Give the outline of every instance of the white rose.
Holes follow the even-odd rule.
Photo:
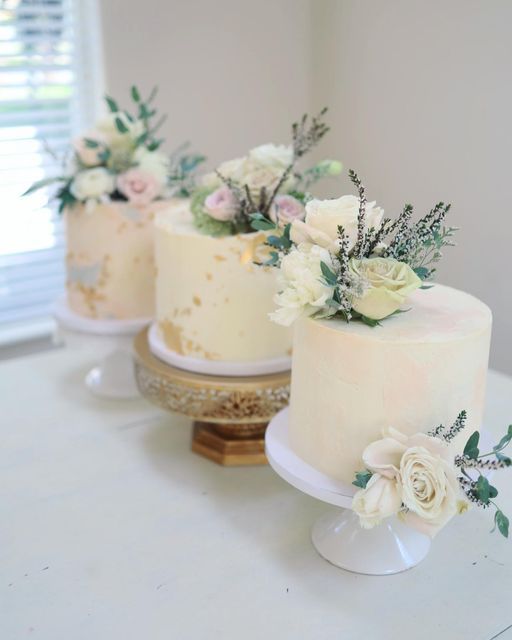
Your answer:
[[[352,306],[355,311],[371,319],[378,320],[385,318],[399,309],[404,303],[408,295],[422,285],[422,281],[407,264],[390,258],[368,258],[360,259],[352,258],[349,262],[349,270],[357,278],[362,279],[365,284],[363,297],[353,299]]]
[[[402,499],[400,493],[400,486],[395,480],[382,476],[378,474],[374,474],[370,479],[365,489],[361,489],[353,496],[352,507],[359,517],[362,528],[371,528],[379,524],[383,519],[398,513],[402,505]]]
[[[400,477],[402,489],[402,500],[408,511],[404,516],[405,522],[411,526],[432,537],[458,512],[458,505],[460,494],[459,484],[456,475],[453,460],[447,461],[436,452],[431,450],[429,442],[425,442],[425,446],[417,446],[408,448],[401,458],[400,469]]]
[[[274,167],[283,170],[291,164],[293,160],[293,150],[291,146],[279,145],[269,143],[253,148],[249,153],[249,158],[255,161],[261,166]]]
[[[157,151],[150,151],[144,147],[139,147],[135,152],[133,159],[138,166],[140,170],[152,175],[162,186],[166,183],[169,173],[170,162],[168,157],[164,153]]]
[[[461,511],[460,492],[454,465],[454,451],[451,445],[440,439],[420,433],[408,437],[394,429],[386,429],[383,438],[367,446],[362,456],[365,467],[380,477],[396,483],[403,503],[407,510],[402,516],[407,524],[432,537],[444,526],[452,516]]]
[[[269,316],[276,323],[289,326],[301,315],[308,316],[321,313],[326,315],[330,314],[330,308],[326,306],[326,301],[333,296],[333,287],[326,285],[323,279],[321,268],[321,261],[334,270],[331,257],[328,251],[318,246],[306,247],[302,246],[292,250],[282,261],[279,278],[283,289],[275,298],[275,302],[281,307]]]
[[[357,240],[357,225],[360,201],[358,197],[351,195],[346,195],[337,199],[317,200],[311,200],[306,205],[306,217],[305,221],[308,226],[324,233],[334,242],[338,237],[338,227],[342,226],[349,240],[348,251],[353,250]],[[377,231],[381,226],[384,212],[382,208],[375,206],[375,202],[368,202],[365,209],[366,230],[373,228]]]
[[[101,167],[97,167],[79,172],[75,177],[71,185],[70,190],[76,199],[80,201],[84,201],[88,199],[98,199],[105,195],[112,193],[115,188],[115,179],[107,170]]]

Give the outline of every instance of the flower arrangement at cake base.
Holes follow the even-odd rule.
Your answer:
[[[59,185],[54,197],[57,202],[59,212],[65,214],[66,241],[67,299],[71,311],[83,317],[102,320],[148,319],[154,315],[154,278],[153,221],[157,212],[167,207],[178,196],[185,196],[193,186],[193,171],[204,158],[197,155],[187,155],[183,147],[169,157],[160,150],[163,140],[155,137],[166,117],[155,122],[156,110],[152,104],[156,94],[155,90],[144,100],[137,88],[132,86],[131,95],[135,109],[134,114],[121,108],[113,98],[106,98],[109,113],[98,121],[95,128],[74,140],[71,159],[64,157],[62,175],[43,179],[32,186],[25,195],[53,184]]]
[[[338,162],[325,161],[307,169],[299,170],[299,162],[328,132],[321,113],[310,120],[306,117],[292,127],[292,145],[265,144],[251,150],[246,156],[222,163],[215,172],[204,176],[200,185],[192,192],[190,202],[176,205],[156,216],[156,318],[158,335],[154,335],[153,345],[158,356],[173,365],[200,372],[221,375],[257,375],[290,368],[292,333],[288,328],[276,326],[268,319],[278,287],[276,269],[259,267],[254,263],[268,260],[267,231],[253,227],[252,216],[257,211],[264,211],[280,224],[305,217],[304,202],[308,197],[308,190],[317,179],[339,174],[341,166]]]

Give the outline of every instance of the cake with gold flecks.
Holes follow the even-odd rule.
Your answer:
[[[157,215],[155,225],[157,330],[159,339],[171,357],[171,362],[185,368],[207,372],[200,362],[247,363],[269,363],[288,368],[292,344],[292,330],[272,324],[269,319],[278,290],[277,272],[273,267],[262,265],[271,257],[266,243],[273,241],[269,226],[283,229],[291,220],[304,218],[304,203],[311,185],[320,178],[338,175],[341,170],[340,162],[324,161],[308,169],[299,170],[299,160],[328,132],[321,113],[310,121],[305,117],[293,127],[293,141],[290,146],[267,144],[252,149],[247,156],[222,163],[214,173],[204,176],[200,187],[194,190],[189,203],[175,204]],[[266,214],[274,221],[270,226],[264,220]],[[173,359],[172,354],[181,358]]]
[[[110,319],[121,320],[150,318],[154,315],[154,281],[153,222],[156,212],[173,201],[171,195],[187,195],[193,183],[192,172],[204,158],[194,155],[185,155],[182,148],[170,158],[159,150],[162,140],[155,137],[162,120],[154,122],[156,111],[152,105],[156,92],[152,92],[147,100],[143,99],[135,86],[131,88],[131,97],[135,106],[134,115],[120,108],[113,98],[105,98],[110,112],[98,121],[96,127],[74,141],[72,165],[63,175],[43,180],[32,186],[27,193],[54,183],[59,186],[55,197],[66,219],[67,257],[67,301],[69,309],[80,316],[102,320]]]

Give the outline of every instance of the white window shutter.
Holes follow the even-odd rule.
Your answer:
[[[61,174],[61,160],[69,147],[70,140],[97,117],[99,99],[103,86],[101,71],[97,6],[95,0],[4,0],[0,5],[0,330],[5,325],[48,316],[56,299],[62,294],[64,286],[64,241],[62,220],[56,212],[55,204],[47,204],[51,192],[42,190],[24,198],[19,197],[34,182],[43,178]]]

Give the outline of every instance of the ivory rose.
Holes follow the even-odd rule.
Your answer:
[[[311,200],[306,205],[306,215],[305,222],[309,228],[313,228],[329,237],[332,243],[338,239],[338,227],[342,226],[349,240],[348,251],[353,250],[357,240],[357,224],[359,208],[359,198],[352,195],[346,195],[337,199],[317,200]],[[366,206],[366,230],[373,228],[377,231],[381,226],[384,212],[382,208],[375,206],[376,202],[368,202]]]
[[[115,187],[115,181],[113,176],[105,169],[101,167],[96,167],[81,171],[76,175],[71,185],[70,190],[73,195],[77,200],[82,201],[90,199],[98,199],[113,192]]]
[[[275,199],[270,211],[270,217],[273,222],[282,226],[283,226],[296,220],[302,220],[305,214],[305,210],[303,204],[298,200],[292,196],[288,195],[278,195]]]
[[[328,251],[318,246],[307,247],[300,245],[283,258],[279,277],[283,290],[275,296],[275,301],[280,307],[269,316],[273,321],[284,326],[289,326],[301,315],[309,316],[320,313],[327,315],[329,310],[325,303],[333,295],[333,287],[326,285],[322,277],[321,262],[325,263],[332,269],[334,268],[331,257]]]
[[[132,204],[136,206],[145,206],[157,198],[160,194],[162,190],[162,184],[153,175],[138,168],[133,168],[118,176],[117,181],[117,188],[128,200]]]
[[[362,489],[355,494],[353,499],[352,508],[358,515],[360,519],[360,523],[363,528],[371,528],[379,524],[383,519],[394,515],[400,510],[402,503],[400,492],[400,486],[396,480],[385,477],[375,473],[370,479],[365,489]]]
[[[228,221],[233,220],[237,212],[238,204],[237,199],[229,188],[225,184],[212,193],[205,199],[204,206],[208,215],[217,220],[222,221]]]
[[[370,512],[364,505],[371,505],[377,494],[366,495],[372,481],[376,484],[375,478],[388,482],[395,483],[402,503],[393,513],[400,513],[407,524],[432,537],[461,509],[460,493],[454,465],[454,452],[451,446],[443,440],[420,433],[409,437],[392,428],[384,431],[383,438],[368,445],[362,455],[364,466],[374,474],[368,483],[367,487],[356,494],[354,508],[358,513],[362,513],[362,526],[372,526]],[[386,494],[382,493],[383,511],[387,509],[390,503]]]
[[[349,262],[349,270],[356,277],[366,283],[362,297],[353,299],[352,306],[355,311],[371,319],[380,320],[397,311],[404,303],[408,295],[421,286],[422,281],[408,265],[391,258],[366,258],[360,259],[352,258]]]

